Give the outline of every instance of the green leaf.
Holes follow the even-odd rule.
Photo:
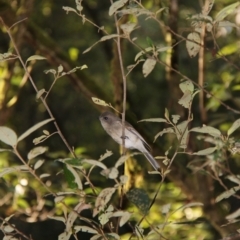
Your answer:
[[[2,126],[1,128],[0,126],[0,141],[4,142],[4,143],[13,147],[15,147],[17,144],[17,136],[15,132],[11,129],[7,127]]]
[[[137,206],[137,208],[145,214],[147,214],[149,210],[150,202],[149,196],[147,194],[143,189],[138,188],[134,188],[127,192],[126,195],[129,200],[130,201]]]
[[[218,13],[216,16],[215,21],[219,21],[223,20],[223,19],[234,11],[235,11],[237,7],[238,7],[240,3],[238,2],[236,2],[224,8],[220,11]]]
[[[38,129],[51,121],[55,120],[51,118],[52,119],[48,119],[43,121],[36,124],[32,127],[29,129],[24,133],[20,136],[19,137],[17,141],[18,142],[19,142],[25,138],[33,132],[37,130]]]
[[[227,135],[230,136],[234,131],[240,127],[240,119],[236,120],[228,130]]]
[[[83,158],[80,159],[76,158],[71,158],[73,159],[69,159],[65,161],[65,163],[76,166],[82,166],[82,162]]]
[[[63,171],[64,169],[64,175],[67,181],[69,188],[73,189],[77,189],[77,183],[75,182],[75,178],[73,174],[67,167],[67,165],[64,165]]]

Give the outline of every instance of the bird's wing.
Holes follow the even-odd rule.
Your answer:
[[[151,148],[141,135],[134,129],[132,125],[126,122],[125,121],[125,125],[128,126],[128,130],[140,138],[143,143],[143,144],[147,151],[151,151]]]

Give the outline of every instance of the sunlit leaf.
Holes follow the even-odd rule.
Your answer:
[[[193,155],[197,155],[201,156],[202,154],[202,156],[211,154],[215,151],[216,151],[217,148],[215,147],[211,147],[209,148],[208,148],[201,150],[197,152],[194,152]]]
[[[226,7],[219,11],[215,18],[215,21],[220,21],[224,19],[225,17],[229,15],[236,10],[236,9],[239,5],[240,3],[238,2],[236,2]]]
[[[0,141],[4,142],[4,143],[13,147],[15,147],[17,144],[17,136],[15,132],[11,129],[7,127],[1,126],[0,129]]]
[[[221,133],[219,130],[213,127],[204,125],[201,127],[197,127],[193,128],[190,130],[188,131],[191,132],[196,132],[208,134],[214,137],[221,137],[222,134]]]
[[[92,100],[95,104],[103,106],[111,106],[108,104],[103,100],[93,97],[92,96]]]
[[[112,151],[106,150],[106,154],[105,152],[104,154],[100,156],[99,161],[101,162],[102,161],[113,154]]]
[[[38,99],[46,92],[45,89],[42,89],[38,91],[36,97],[36,99]]]
[[[42,178],[45,178],[51,176],[50,174],[44,173],[45,174],[42,174],[38,177]]]
[[[214,3],[214,0],[210,0],[206,1],[205,5],[207,2],[208,5],[207,6],[203,6],[202,10],[202,14],[207,15],[208,15],[212,8]]]
[[[162,118],[150,118],[148,119],[144,119],[137,122],[167,122],[166,119]]]
[[[137,24],[135,23],[128,23],[124,24],[122,24],[121,23],[120,28],[123,30],[124,34],[129,35],[135,28]]]
[[[45,160],[39,160],[35,163],[34,167],[34,171],[35,170],[41,167]]]
[[[96,160],[83,160],[82,163],[87,163],[94,166],[97,166],[103,169],[107,169],[106,165],[103,164],[103,163]]]
[[[148,58],[144,63],[142,69],[142,70],[144,77],[146,77],[151,73],[154,68],[156,64],[156,60],[153,58]]]
[[[109,16],[113,15],[117,10],[125,5],[126,2],[127,4],[128,0],[121,0],[117,1],[113,2],[114,3],[110,6],[109,11]]]
[[[201,41],[199,33],[195,32],[188,34],[186,43],[186,47],[189,55],[191,58],[196,56],[198,53],[200,49],[200,45]],[[190,41],[188,41],[188,40],[192,40]]]
[[[51,118],[52,119],[48,119],[38,123],[29,129],[24,133],[20,136],[19,137],[17,141],[19,142],[28,136],[35,131],[41,127],[45,125],[51,121],[55,120]]]
[[[162,206],[161,210],[162,214],[168,214],[170,210],[171,206],[170,202],[169,204],[166,204]]]
[[[77,232],[82,231],[80,232],[85,232],[95,234],[99,233],[98,232],[98,231],[90,227],[86,226],[74,226],[74,230]]]
[[[124,184],[126,184],[128,180],[128,176],[124,175],[121,175],[123,176],[119,176],[121,177],[119,178],[121,183]]]
[[[166,128],[164,129],[155,135],[154,139],[154,143],[158,137],[163,135],[167,133],[174,133],[174,132],[173,128]]]
[[[73,12],[77,13],[77,11],[73,8],[66,6],[61,7],[64,9],[62,10],[65,10],[68,15],[68,12]]]
[[[100,40],[101,41],[105,41],[110,39],[115,38],[119,36],[118,34],[110,34],[112,35],[107,35],[102,37]]]
[[[188,139],[188,135],[189,131],[188,130],[188,121],[184,121],[182,122],[176,126],[177,130],[174,129],[176,135],[178,140],[180,140],[180,145],[178,146],[185,149],[186,148],[187,148]]]
[[[185,90],[183,97],[182,95],[181,99],[179,99],[178,103],[184,107],[187,108],[189,108],[192,101],[192,94],[188,89],[186,92]]]
[[[39,55],[33,55],[27,59],[26,62],[27,64],[28,61],[37,60],[45,60],[46,58]]]
[[[48,150],[48,147],[39,146],[39,147],[34,148],[29,152],[27,158],[28,156],[29,161],[30,160],[38,156],[39,155],[43,154],[44,153]]]
[[[107,239],[116,240],[120,240],[121,239],[119,235],[115,233],[108,233],[106,234],[107,238]]]
[[[107,204],[110,200],[112,196],[116,190],[115,188],[106,188],[102,190],[99,194],[95,202],[95,207],[93,213],[93,217],[94,217],[101,211],[105,208]]]
[[[232,213],[226,216],[226,219],[230,221],[231,219],[231,221],[239,217],[240,215],[240,208],[238,209]]]
[[[236,192],[240,190],[240,186],[235,186],[237,187],[234,187],[224,192],[217,197],[215,201],[218,202],[222,200],[222,199],[226,199],[230,197],[235,194],[236,194]]]
[[[228,130],[227,135],[230,136],[234,131],[240,127],[240,119],[236,120]]]
[[[180,115],[172,115],[172,120],[174,124],[178,124],[177,123],[180,118]]]
[[[185,80],[179,84],[179,86],[180,88],[183,93],[190,91],[192,94],[194,91],[194,86],[192,82],[193,81],[187,80]]]

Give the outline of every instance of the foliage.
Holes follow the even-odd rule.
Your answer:
[[[64,60],[64,64],[58,64],[56,69],[45,70],[46,77],[53,78],[51,85],[47,82],[35,83],[32,70],[37,63],[52,59],[51,54],[44,56],[36,54],[24,58],[14,37],[14,32],[20,28],[24,21],[15,22],[9,27],[1,17],[1,22],[10,39],[13,50],[0,54],[1,67],[7,69],[6,63],[13,61],[21,65],[18,74],[23,75],[23,83],[28,79],[35,92],[35,101],[42,104],[38,111],[44,108],[45,120],[35,121],[19,137],[13,127],[0,126],[0,140],[4,147],[0,149],[4,160],[0,170],[0,178],[9,183],[15,188],[17,203],[12,215],[1,217],[1,228],[5,239],[16,239],[13,235],[30,240],[29,234],[19,230],[11,220],[18,210],[33,213],[38,203],[24,200],[24,193],[27,188],[33,188],[40,200],[49,195],[54,199],[50,204],[54,211],[47,217],[54,221],[63,223],[65,228],[57,237],[63,240],[72,238],[80,239],[79,234],[86,233],[89,239],[198,239],[207,239],[214,238],[213,233],[206,230],[208,225],[214,227],[219,237],[237,233],[239,229],[236,225],[240,213],[239,209],[224,207],[228,200],[235,199],[239,201],[240,180],[234,165],[239,169],[236,159],[240,150],[237,134],[240,126],[240,119],[212,124],[207,119],[207,108],[215,110],[210,114],[210,120],[217,109],[224,108],[220,113],[226,115],[226,110],[233,114],[240,114],[239,110],[224,100],[232,99],[233,91],[229,92],[229,96],[224,95],[225,87],[215,85],[214,80],[209,80],[213,92],[206,87],[202,77],[204,72],[202,62],[204,57],[205,37],[214,45],[214,60],[221,60],[225,63],[221,67],[222,75],[227,76],[225,82],[229,87],[232,74],[224,68],[228,63],[236,72],[239,68],[235,65],[236,58],[228,59],[224,47],[232,44],[231,40],[221,47],[217,36],[222,29],[238,29],[238,25],[231,20],[231,16],[239,6],[239,2],[233,3],[219,9],[215,17],[209,16],[215,5],[213,0],[206,1],[200,13],[190,15],[186,24],[188,34],[179,34],[169,27],[166,19],[171,13],[166,6],[148,6],[149,2],[119,0],[111,3],[108,7],[108,15],[112,21],[111,26],[103,27],[86,15],[85,10],[86,6],[83,0],[75,0],[76,7],[63,6],[63,10],[69,15],[73,14],[82,20],[83,26],[89,24],[102,34],[94,43],[81,52],[89,55],[98,45],[113,41],[113,59],[117,57],[117,71],[113,61],[112,70],[118,72],[113,88],[115,98],[120,95],[121,104],[118,106],[118,99],[113,100],[100,91],[97,85],[90,85],[84,73],[89,67],[85,63],[81,66],[73,66],[72,61],[63,55],[59,59]],[[119,113],[125,122],[126,110],[130,110],[131,102],[127,95],[128,91],[135,88],[133,81],[129,81],[135,73],[146,78],[164,70],[170,75],[177,74],[181,80],[170,91],[176,91],[175,108],[165,105],[161,117],[144,119],[138,122],[148,125],[156,122],[160,129],[153,139],[155,143],[164,143],[156,158],[161,161],[161,171],[148,171],[144,187],[130,184],[133,180],[129,170],[124,172],[122,168],[138,157],[136,153],[126,154],[123,147],[121,158],[114,157],[112,151],[107,151],[98,158],[90,150],[87,157],[83,149],[73,149],[66,139],[56,116],[50,107],[55,96],[54,91],[60,81],[66,78],[74,80],[76,76],[81,90],[90,103],[99,110],[110,108]],[[185,45],[181,52],[187,52],[186,58],[199,57],[198,81],[189,73],[177,68],[169,60],[177,48],[183,41]],[[178,39],[177,41],[163,41],[159,44],[158,38],[142,34],[139,30],[147,23],[149,27],[153,21],[160,27],[163,36],[170,34]],[[55,152],[51,150],[51,143],[48,147],[40,145],[56,138],[61,139],[69,153],[62,152],[60,146]],[[4,99],[0,99],[2,104],[10,105],[17,101],[17,94],[13,92]],[[125,67],[129,61],[122,42],[134,49],[130,58],[131,64]],[[136,105],[140,110],[153,103],[145,99]],[[109,90],[101,81],[100,89]],[[91,140],[96,148],[100,148],[97,141]],[[13,154],[21,163],[11,160]],[[145,95],[152,94],[146,89],[142,89]],[[46,128],[51,124],[54,130],[50,131]],[[33,149],[27,141],[31,137]],[[137,180],[138,167],[134,168]],[[196,113],[196,101],[200,103]],[[54,159],[49,165],[47,158]],[[204,92],[209,97],[207,104]],[[219,92],[223,94],[222,99],[218,97]],[[177,201],[182,198],[188,203]],[[39,128],[44,130],[39,135]],[[141,94],[138,90],[135,97]],[[89,127],[85,125],[87,134]],[[62,92],[68,91],[63,87]]]

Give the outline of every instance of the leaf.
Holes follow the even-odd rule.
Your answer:
[[[230,197],[236,193],[236,192],[240,190],[240,186],[236,186],[238,187],[234,187],[224,192],[217,197],[215,201],[218,202],[222,200],[222,199],[226,199]]]
[[[60,65],[59,64],[57,72],[60,73],[63,71],[63,67],[64,66]]]
[[[206,2],[208,5],[205,10],[204,6],[202,9],[202,14],[207,15],[208,15],[212,8],[214,3],[214,0],[209,0]]]
[[[194,91],[194,86],[192,82],[193,81],[187,80],[184,81],[179,84],[179,87],[183,93],[190,91],[192,94]]]
[[[106,150],[106,154],[105,152],[104,154],[100,156],[99,161],[101,162],[102,161],[113,154],[112,151]]]
[[[144,121],[149,122],[167,122],[166,119],[162,118],[151,118],[147,119],[144,119],[137,122],[146,122]]]
[[[162,206],[161,210],[162,214],[166,214],[165,215],[169,213],[171,206],[170,202],[169,204],[166,204]]]
[[[124,175],[122,175],[121,174],[120,179],[121,184],[126,184],[128,180],[128,176]]]
[[[92,100],[95,104],[103,106],[111,106],[108,104],[103,100],[93,97],[92,96]]]
[[[176,126],[177,128],[177,130],[174,130],[178,140],[180,140],[180,146],[178,146],[185,149],[187,147],[188,139],[188,132],[189,134],[188,127],[188,121],[184,121],[182,122]]]
[[[144,77],[146,77],[151,73],[154,68],[156,64],[156,60],[152,58],[148,58],[144,63],[142,69],[142,70]]]
[[[135,28],[137,24],[135,23],[128,23],[124,24],[121,24],[120,27],[123,31],[125,35],[127,35],[128,36]]]
[[[233,176],[235,175],[228,175],[226,178],[235,183],[239,185],[240,185],[240,176],[239,175]]]
[[[238,6],[239,6],[239,2],[236,2],[224,8],[220,11],[218,13],[215,18],[215,21],[219,21],[223,20],[223,19],[234,11],[235,11]]]
[[[71,159],[69,159],[65,160],[65,163],[75,166],[82,166],[82,160],[84,159],[73,158]]]
[[[115,2],[110,6],[109,11],[109,16],[113,15],[117,10],[125,5],[126,2],[127,4],[128,0],[120,0]]]
[[[38,99],[46,92],[45,89],[42,89],[38,91],[36,97],[36,99]]]
[[[240,215],[240,208],[238,209],[234,212],[230,214],[227,216],[226,217],[227,220],[230,221],[231,221],[239,217]]]
[[[94,229],[90,227],[86,226],[74,226],[74,230],[75,230],[77,234],[78,231],[85,232],[95,234],[99,233]]]
[[[18,142],[19,142],[25,138],[33,132],[40,128],[41,127],[45,125],[51,121],[55,120],[51,118],[52,119],[48,119],[38,123],[29,129],[24,133],[20,136],[19,137],[17,141]]]
[[[228,130],[227,135],[230,136],[236,129],[240,127],[240,119],[236,120]]]
[[[189,108],[192,101],[192,93],[188,90],[187,90],[178,102],[179,104],[186,108]]]
[[[218,148],[214,147],[209,147],[211,148],[208,148],[201,150],[197,152],[194,152],[193,155],[201,155],[199,156],[203,155],[202,156],[211,154]]]
[[[110,179],[116,179],[118,176],[119,172],[117,168],[113,167],[114,168],[106,169],[102,170],[101,173],[102,175]]]
[[[39,55],[33,55],[29,57],[26,61],[26,64],[28,61],[39,60],[45,60],[46,58]]]
[[[154,138],[154,143],[158,137],[164,135],[162,134],[170,133],[174,133],[174,131],[172,127],[170,128],[166,128],[164,129],[160,132],[156,134]]]
[[[130,218],[132,214],[133,213],[126,212],[125,211],[120,219],[120,220],[119,224],[121,228]]]
[[[200,49],[200,41],[201,43],[200,35],[198,33],[194,32],[189,34],[188,33],[187,39],[192,40],[190,41],[186,40],[186,46],[188,53],[191,58],[196,56],[198,53]]]
[[[34,148],[29,152],[27,158],[28,156],[28,160],[30,160],[34,158],[39,155],[43,154],[44,153],[48,150],[48,147],[38,146],[40,147],[36,147]]]
[[[221,137],[222,134],[221,133],[219,130],[210,126],[203,125],[202,127],[197,127],[193,128],[190,130],[188,131],[191,132],[196,132],[208,134],[214,137]]]
[[[37,168],[41,167],[45,160],[39,160],[35,163],[34,168],[34,170],[39,169]]]
[[[77,188],[81,190],[83,189],[82,183],[80,178],[78,174],[75,169],[71,166],[67,164],[65,165],[64,166],[64,174],[68,183],[69,187],[72,189],[77,189]]]
[[[115,233],[108,233],[106,234],[107,238],[107,239],[111,240],[110,239],[112,240],[117,239],[115,240],[120,240],[121,239],[119,235]]]
[[[97,166],[103,169],[107,169],[106,165],[103,164],[103,163],[96,160],[83,160],[82,163],[87,163],[94,166]]]
[[[120,36],[117,34],[112,34],[111,35],[103,36],[100,40],[100,41],[104,41]]]
[[[177,123],[180,118],[180,115],[172,115],[172,120],[174,124],[178,124]]]
[[[67,15],[69,11],[70,13],[71,11],[77,13],[77,11],[73,8],[65,6],[62,7],[65,12],[66,10]]]
[[[150,204],[150,200],[146,192],[142,189],[138,188],[134,188],[127,192],[126,195],[129,200],[130,201],[137,206],[137,208],[145,214],[147,214],[149,209]]]
[[[43,174],[42,174],[38,177],[43,178],[48,177],[52,175],[45,173]]]
[[[95,208],[93,212],[93,217],[94,217],[101,211],[105,208],[107,204],[110,200],[112,196],[116,190],[115,188],[106,188],[102,190],[99,194],[95,202]]]
[[[17,144],[17,136],[15,132],[11,129],[7,127],[2,126],[1,128],[0,126],[0,141],[4,142],[4,143],[13,147],[14,148]]]
[[[7,174],[12,173],[10,172],[23,171],[25,172],[28,171],[28,166],[24,165],[22,165],[18,166],[9,168],[2,168],[0,174],[0,178]]]

